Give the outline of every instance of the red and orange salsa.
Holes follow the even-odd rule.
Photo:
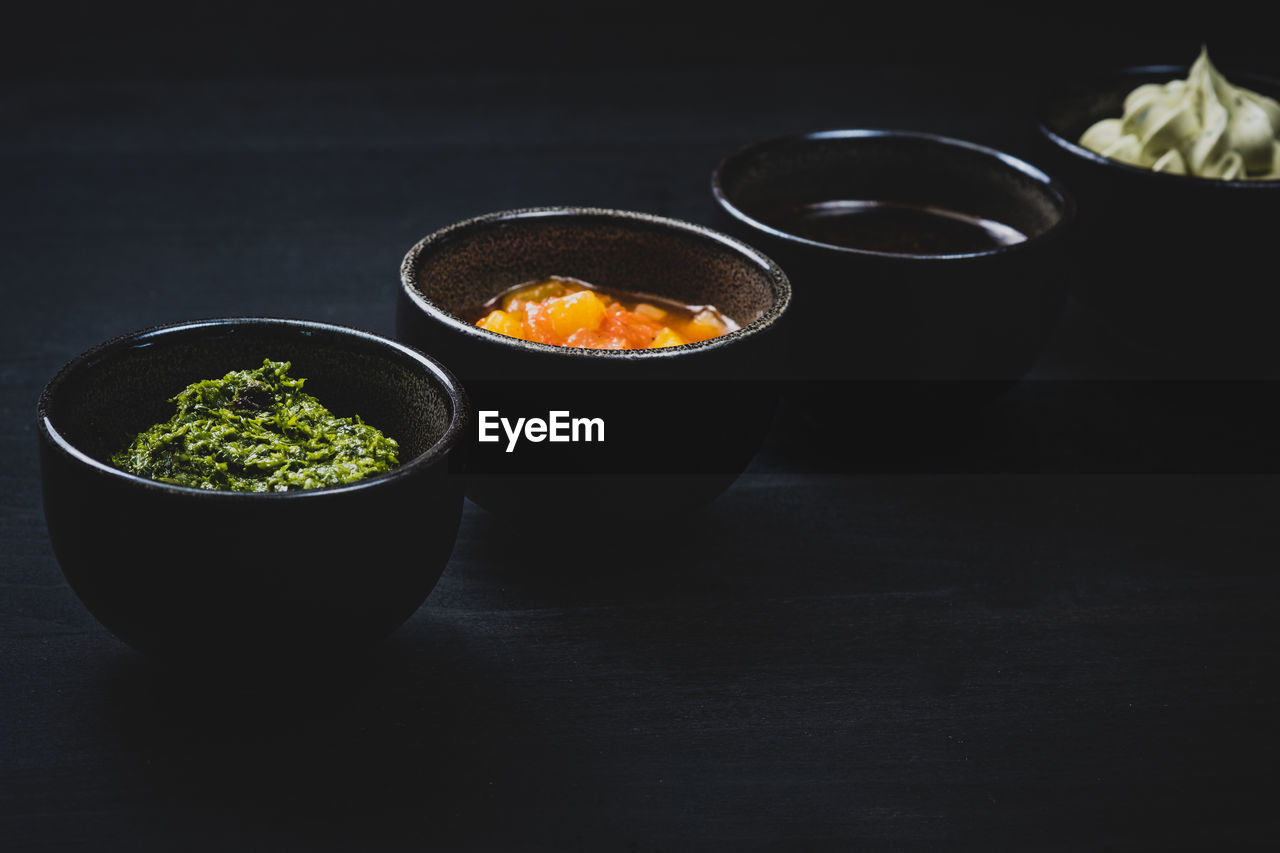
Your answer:
[[[601,289],[575,279],[552,277],[522,284],[501,293],[477,309],[475,324],[481,328],[524,340],[563,346],[599,349],[638,349],[666,347],[706,340],[736,329],[736,323],[711,306],[688,306],[661,298]]]

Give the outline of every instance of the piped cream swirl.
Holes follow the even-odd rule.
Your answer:
[[[1122,118],[1103,119],[1084,132],[1078,144],[1115,160],[1163,172],[1229,180],[1256,179],[1280,180],[1280,103],[1271,98],[1230,84],[1211,63],[1205,47],[1190,69],[1187,79],[1140,85],[1125,98]]]

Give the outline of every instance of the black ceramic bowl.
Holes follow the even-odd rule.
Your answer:
[[[1078,203],[1080,269],[1073,293],[1116,337],[1141,350],[1161,356],[1180,374],[1188,376],[1255,377],[1280,375],[1280,352],[1273,329],[1280,293],[1273,284],[1277,255],[1274,240],[1280,201],[1280,181],[1226,181],[1160,173],[1112,160],[1076,144],[1081,134],[1099,119],[1121,116],[1124,97],[1138,85],[1187,77],[1187,67],[1165,66],[1128,69],[1107,78],[1068,86],[1046,98],[1037,123],[1045,165],[1069,188]],[[1274,97],[1280,97],[1280,81],[1227,69],[1222,70],[1229,82]]]
[[[726,488],[746,467],[771,423],[777,389],[768,381],[782,354],[779,324],[790,302],[790,285],[781,270],[760,252],[705,227],[642,213],[600,209],[551,207],[491,213],[443,228],[414,245],[402,262],[396,333],[404,341],[439,356],[462,378],[477,414],[469,439],[469,496],[487,509],[521,520],[567,515],[621,518],[675,513],[708,501]],[[600,287],[651,294],[685,303],[714,305],[741,325],[736,331],[703,342],[652,350],[596,350],[532,343],[480,329],[469,320],[474,309],[508,287],[549,275],[573,277]],[[552,411],[603,422],[603,441],[521,441],[512,447],[502,430],[498,442],[480,442],[482,425],[500,417],[515,425],[520,417],[550,421]]]
[[[167,659],[233,663],[311,661],[360,649],[392,632],[426,600],[451,554],[462,506],[462,482],[449,468],[464,433],[470,407],[457,381],[440,364],[405,346],[364,332],[311,322],[270,319],[216,319],[154,328],[118,337],[71,360],[47,385],[38,402],[38,427],[45,515],[54,552],[73,590],[104,626],[134,648]],[[118,470],[108,460],[137,433],[173,415],[170,398],[193,382],[260,365],[265,358],[292,362],[290,375],[306,379],[306,390],[339,416],[357,415],[400,443],[398,468],[348,485],[279,493],[210,491],[167,484]]]
[[[929,380],[1004,383],[1020,378],[1035,360],[1059,319],[1066,282],[1061,260],[1074,207],[1067,193],[1043,172],[1008,155],[970,143],[922,133],[875,130],[833,130],[780,137],[752,144],[726,157],[712,173],[712,192],[728,231],[763,250],[783,267],[794,288],[791,376],[796,380]]]

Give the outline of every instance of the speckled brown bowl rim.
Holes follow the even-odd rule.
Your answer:
[[[37,404],[37,426],[54,447],[75,461],[102,475],[125,481],[136,487],[191,497],[196,496],[213,500],[314,500],[377,487],[381,484],[410,477],[428,468],[450,451],[461,440],[470,409],[470,404],[461,384],[451,372],[437,361],[412,347],[359,329],[314,321],[261,317],[238,317],[205,319],[158,325],[123,334],[95,346],[68,361],[44,387]],[[308,334],[318,332],[337,337],[356,339],[376,349],[398,353],[419,366],[444,390],[450,405],[449,423],[440,438],[424,452],[390,470],[350,483],[281,492],[254,492],[203,489],[167,483],[127,472],[94,458],[74,445],[59,432],[50,419],[49,409],[68,377],[126,349],[149,345],[149,340],[207,329],[236,329],[250,326],[278,328]]]
[[[568,206],[541,206],[498,211],[466,219],[441,228],[418,241],[407,253],[400,267],[401,290],[420,310],[461,334],[496,345],[550,354],[561,358],[629,361],[696,357],[697,353],[729,346],[746,337],[760,333],[775,325],[791,302],[791,287],[785,272],[765,254],[741,241],[702,225],[648,213],[608,208]],[[736,330],[702,341],[661,348],[625,350],[579,348],[527,341],[477,327],[440,308],[418,288],[416,274],[420,258],[439,245],[500,224],[540,218],[595,220],[617,224],[641,223],[650,227],[673,230],[724,246],[767,273],[773,288],[773,303],[760,317]]]
[[[1081,160],[1125,173],[1142,176],[1171,186],[1179,184],[1218,188],[1224,192],[1244,192],[1280,188],[1280,179],[1240,179],[1228,180],[1161,172],[1106,157],[1060,135],[1048,126],[1048,115],[1054,108],[1071,95],[1065,92],[1057,92],[1043,101],[1036,115],[1036,127],[1039,133],[1052,144]],[[1071,93],[1078,96],[1106,88],[1108,84],[1118,84],[1128,77],[1167,75],[1170,81],[1180,74],[1184,76],[1189,72],[1189,65],[1148,65],[1123,68],[1104,77],[1097,78],[1091,87],[1071,86]],[[1230,83],[1250,88],[1249,82],[1264,83],[1280,93],[1280,79],[1258,74],[1242,72],[1224,75]]]
[[[723,158],[711,174],[712,195],[724,211],[747,226],[787,242],[846,255],[891,258],[929,263],[1028,251],[1036,244],[1055,237],[1062,232],[1074,221],[1076,210],[1074,199],[1064,186],[1042,170],[1019,158],[1000,150],[969,141],[928,132],[887,129],[857,128],[819,130],[785,134],[748,143]],[[1006,167],[1022,173],[1044,186],[1056,196],[1061,214],[1057,221],[1046,230],[1019,242],[976,252],[938,253],[891,252],[843,246],[806,238],[776,228],[748,215],[731,200],[723,187],[722,176],[731,165],[740,159],[773,146],[814,141],[859,139],[906,139],[966,150],[997,161]]]

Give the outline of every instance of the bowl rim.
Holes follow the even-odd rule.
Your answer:
[[[788,309],[792,296],[790,282],[782,268],[762,252],[744,242],[703,225],[651,213],[602,207],[549,205],[501,210],[467,218],[437,229],[419,240],[406,253],[400,268],[400,292],[419,310],[458,333],[477,341],[547,354],[558,358],[630,361],[691,358],[702,352],[721,349],[739,340],[773,328]],[[773,292],[772,304],[760,317],[734,330],[710,339],[663,348],[614,350],[564,346],[524,340],[477,327],[442,309],[418,288],[416,273],[421,258],[438,245],[507,223],[559,218],[643,225],[660,230],[674,230],[701,240],[717,243],[761,268],[769,277]]]
[[[95,345],[67,361],[44,387],[37,402],[37,424],[41,437],[53,448],[100,475],[120,480],[135,487],[192,498],[219,500],[314,500],[376,487],[380,484],[403,480],[430,467],[443,458],[461,441],[470,412],[470,404],[462,384],[447,368],[430,356],[410,346],[361,329],[318,321],[267,317],[220,317],[160,324],[124,333]],[[280,492],[263,492],[205,489],[168,483],[128,472],[94,458],[67,439],[52,421],[50,410],[62,386],[74,374],[123,350],[149,346],[161,339],[184,335],[197,336],[201,331],[245,327],[272,328],[309,335],[320,333],[339,339],[356,339],[377,350],[397,353],[426,371],[447,396],[450,407],[449,421],[442,435],[425,451],[390,470],[349,483]]]
[[[878,128],[845,128],[795,132],[754,140],[725,155],[713,169],[711,177],[712,196],[723,211],[749,227],[791,244],[829,251],[841,255],[889,258],[918,262],[945,262],[960,259],[996,256],[1026,251],[1036,243],[1055,238],[1066,230],[1075,219],[1076,205],[1071,192],[1049,174],[1019,157],[989,146],[963,139],[925,131]],[[972,252],[936,253],[891,252],[844,246],[803,237],[777,228],[749,215],[730,199],[723,185],[723,176],[728,168],[741,159],[774,146],[828,140],[860,140],[864,139],[899,139],[963,149],[997,161],[1004,166],[1027,176],[1050,191],[1058,200],[1060,216],[1049,228],[1018,242]]]
[[[1089,83],[1069,85],[1043,98],[1036,112],[1035,127],[1040,136],[1051,144],[1080,160],[1105,168],[1117,169],[1120,173],[1144,177],[1171,186],[1178,185],[1213,188],[1226,192],[1247,192],[1280,187],[1280,178],[1268,179],[1225,179],[1162,172],[1112,159],[1084,147],[1060,134],[1050,126],[1049,116],[1053,109],[1069,98],[1095,94],[1139,78],[1154,78],[1188,73],[1190,64],[1154,64],[1123,67],[1108,73],[1094,76]],[[1280,92],[1280,78],[1248,71],[1222,72],[1229,82],[1264,83]]]

